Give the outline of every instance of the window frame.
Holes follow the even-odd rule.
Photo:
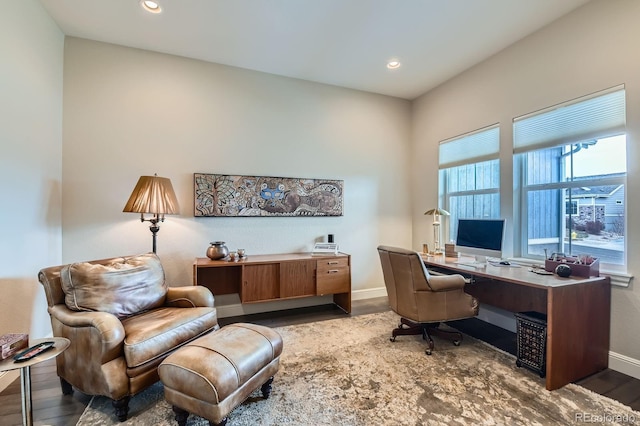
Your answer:
[[[500,136],[501,129],[499,123],[496,123],[452,138],[441,141],[439,145],[438,201],[441,206],[452,214],[444,227],[444,240],[448,241],[456,238],[452,233],[455,228],[452,222],[456,219],[472,217],[458,217],[452,210],[451,198],[456,197],[462,197],[478,195],[495,195],[500,199],[500,192],[501,184],[499,152]],[[492,161],[497,162],[497,186],[492,188],[474,189],[468,189],[451,192],[449,185],[451,171],[458,168]],[[451,161],[444,160],[442,147],[449,143],[465,144],[465,140],[469,142],[472,149],[467,150],[463,155],[457,156]],[[487,144],[479,149],[479,155],[472,152],[479,147],[473,145],[473,140],[479,138],[481,144]],[[498,216],[489,218],[500,218],[500,204],[498,200]]]
[[[529,217],[528,206],[529,194],[534,191],[557,190],[566,190],[587,186],[624,185],[624,197],[623,202],[625,211],[624,218],[624,247],[622,264],[612,263],[600,263],[608,270],[626,272],[628,261],[628,242],[626,237],[629,222],[626,210],[628,195],[627,187],[628,168],[625,168],[624,176],[593,177],[582,177],[576,180],[569,179],[555,182],[526,184],[528,174],[527,153],[577,144],[589,140],[600,140],[625,134],[624,124],[620,125],[620,121],[624,121],[626,113],[626,108],[624,104],[626,97],[624,85],[612,88],[552,107],[513,119],[513,143],[514,209],[514,217],[520,222],[520,232],[514,232],[514,247],[517,251],[514,255],[525,259],[544,260],[544,254],[529,253]],[[534,118],[538,115],[549,114],[564,107],[580,109],[583,103],[598,101],[598,97],[614,99],[619,96],[616,103],[616,112],[619,118],[615,125],[574,134],[571,138],[560,135],[556,138],[551,137],[547,140],[539,139],[536,143],[526,144],[518,144],[516,127],[518,123],[523,123],[529,118]],[[567,202],[575,201],[576,213],[579,213],[579,201],[568,199],[565,194],[565,202],[561,203],[559,214],[560,221],[566,220],[567,212]],[[561,231],[558,238],[563,238],[565,232],[563,224],[558,222]],[[609,118],[606,114],[602,114],[602,110],[597,110],[596,114]],[[628,140],[625,140],[625,147],[628,148]],[[564,241],[559,241],[559,245],[564,245]],[[623,103],[620,107],[620,95]]]

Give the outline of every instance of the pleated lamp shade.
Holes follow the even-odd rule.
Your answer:
[[[169,178],[155,176],[141,176],[138,181],[130,197],[122,212],[148,213],[161,215],[168,214],[179,214],[179,206],[178,201]]]
[[[450,214],[449,212],[443,209],[439,208],[433,208],[435,209],[431,209],[425,212],[424,215],[432,215],[445,216],[449,216]]]

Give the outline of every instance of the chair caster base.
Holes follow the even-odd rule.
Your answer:
[[[434,347],[434,343],[431,335],[439,336],[451,341],[456,346],[460,346],[463,336],[459,331],[453,331],[443,330],[439,328],[439,323],[417,323],[402,317],[400,324],[392,332],[391,342],[395,342],[398,335],[421,335],[424,340],[428,342],[429,347],[425,351],[426,355],[431,355]]]

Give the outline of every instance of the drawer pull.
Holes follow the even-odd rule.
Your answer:
[[[338,270],[328,270],[327,273],[330,274],[337,273],[340,271]]]
[[[330,265],[336,265],[340,263],[337,261],[328,261],[327,264]]]

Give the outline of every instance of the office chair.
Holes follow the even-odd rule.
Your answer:
[[[392,332],[391,342],[395,340],[398,335],[414,335],[421,334],[428,343],[427,355],[431,355],[434,345],[432,334],[451,340],[457,347],[462,340],[462,334],[456,331],[446,331],[439,328],[440,322],[456,320],[478,316],[478,299],[464,292],[465,279],[459,274],[454,275],[436,276],[429,274],[418,252],[395,247],[381,245],[377,249],[379,254],[391,309],[401,317],[401,322]]]

